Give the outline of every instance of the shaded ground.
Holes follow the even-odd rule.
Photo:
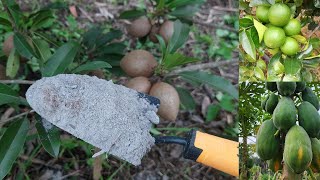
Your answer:
[[[23,175],[28,176],[32,179],[55,179],[54,177],[65,179],[92,179],[94,175],[98,178],[100,173],[99,168],[102,168],[101,172],[101,176],[117,179],[215,179],[235,179],[214,169],[202,165],[182,158],[181,154],[182,148],[177,145],[157,145],[144,158],[141,166],[134,167],[112,157],[105,159],[95,159],[90,158],[94,152],[94,148],[89,145],[78,140],[65,133],[62,136],[62,150],[58,159],[54,159],[43,150],[36,139],[27,142],[25,154],[20,156],[17,166],[11,171],[13,180]],[[192,128],[197,128],[207,133],[230,137],[236,139],[234,124],[237,122],[236,109],[231,113],[223,110],[214,121],[205,122],[205,113],[209,104],[218,104],[217,96],[217,92],[205,85],[195,88],[180,79],[174,79],[175,84],[186,88],[190,91],[196,102],[197,106],[195,112],[180,111],[178,118],[176,122],[161,122],[156,128],[163,128],[170,127],[170,130],[160,130],[163,134],[170,135],[178,135],[182,136]],[[217,43],[222,40],[223,36],[217,35],[217,29],[227,30],[227,35],[237,32],[232,24],[225,23],[225,15],[227,14],[236,18],[237,10],[231,7],[237,7],[237,5],[227,1],[219,0],[208,0],[194,18],[195,26],[197,30],[193,30],[185,47],[182,51],[185,55],[200,57],[202,60],[200,64],[211,62],[225,61],[224,56],[210,56],[207,50],[210,45],[199,40],[198,35],[203,34],[210,36]],[[125,27],[126,21],[116,19],[120,12],[142,4],[135,1],[130,1],[130,3],[114,2],[99,3],[90,0],[88,1],[73,1],[70,3],[76,5],[79,17],[76,18],[79,26],[83,28],[88,28],[92,24],[103,24],[112,23],[113,28],[119,28],[125,32]],[[210,69],[215,74],[220,75],[228,79],[234,84],[238,84],[238,68],[237,63],[238,55],[235,48],[231,54],[230,63],[221,67]],[[19,1],[25,11],[34,8],[38,4],[37,2]],[[123,37],[129,41],[130,48],[134,49],[140,45],[136,40],[129,37]],[[58,18],[68,26],[66,16],[71,13],[65,10]],[[127,78],[118,78],[119,82],[123,82]],[[41,5],[48,3],[39,1]]]

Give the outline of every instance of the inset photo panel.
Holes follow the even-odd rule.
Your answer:
[[[320,83],[292,82],[244,82],[240,84],[239,114],[240,130],[240,179],[287,179],[285,180],[319,179],[320,165],[320,120],[319,109]]]
[[[277,0],[249,0],[251,1],[240,0],[239,41],[240,61],[239,66],[240,82],[248,81],[252,82],[259,81],[300,81],[315,82],[320,81],[320,39],[320,0],[305,0],[297,1],[289,0],[285,1]]]

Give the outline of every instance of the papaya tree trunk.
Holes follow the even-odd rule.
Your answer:
[[[248,145],[247,140],[248,136],[246,122],[243,121],[242,123],[243,127],[242,132],[243,138],[241,146],[241,164],[241,168],[240,179],[246,180],[247,178],[248,180],[248,169],[247,165],[248,159]]]
[[[285,164],[284,162],[283,164],[283,169],[282,178],[280,179],[285,180],[301,180],[302,178],[302,174],[297,174],[291,171]]]

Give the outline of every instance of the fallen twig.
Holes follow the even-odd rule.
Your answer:
[[[7,84],[31,84],[35,83],[35,81],[23,80],[0,80],[0,83]]]
[[[319,30],[320,26],[320,23],[311,33],[307,35],[308,40],[313,34]]]
[[[233,64],[238,63],[238,60],[229,60],[231,61],[226,61],[212,62],[200,64],[189,65],[189,66],[178,69],[177,69],[166,75],[166,77],[171,76],[177,75],[178,74],[182,72],[188,71],[192,71],[204,69],[215,68],[220,66],[229,65]]]
[[[225,11],[234,12],[238,12],[238,9],[232,8],[227,8],[218,6],[214,6],[213,8],[212,6],[212,9],[220,11]]]
[[[5,119],[0,122],[0,128],[5,124],[8,122],[20,117],[21,117],[30,113],[36,112],[33,110],[29,110],[31,111],[24,112],[15,116]]]

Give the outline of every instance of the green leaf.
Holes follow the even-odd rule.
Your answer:
[[[252,18],[250,17],[243,17],[245,18],[241,18],[239,21],[239,23],[240,27],[247,28],[254,25],[253,22]]]
[[[256,29],[258,33],[259,37],[259,42],[261,43],[263,39],[264,33],[266,31],[267,27],[263,25],[263,24],[258,21],[254,19],[253,18],[254,26]]]
[[[296,7],[300,7],[303,3],[303,0],[294,0],[294,2],[296,6]]]
[[[177,20],[174,23],[174,32],[170,40],[169,41],[168,45],[168,49],[167,49],[169,53],[173,53],[184,44],[187,40],[189,36],[190,28],[187,24],[181,23],[181,21]]]
[[[105,45],[115,39],[117,39],[121,37],[123,35],[121,31],[119,30],[113,30],[107,33],[108,34],[103,34],[97,39],[96,40],[96,44],[97,48],[98,48]]]
[[[223,95],[220,101],[220,104],[219,104],[221,108],[227,111],[232,112],[235,110],[235,102],[234,104],[233,99],[232,97],[227,95]]]
[[[261,80],[264,81],[265,80],[265,76],[263,71],[258,67],[255,67],[254,70],[255,77],[256,77]]]
[[[269,5],[271,4],[267,1],[269,0],[251,0],[249,6],[251,7],[255,7],[261,5]]]
[[[198,10],[199,12],[199,8],[198,6],[190,5],[188,6],[184,6],[176,8],[176,9],[169,13],[169,15],[174,16],[179,18],[183,18],[186,19],[192,17]]]
[[[98,39],[100,39],[97,37],[100,37],[102,33],[102,29],[99,27],[94,27],[90,29],[83,35],[83,44],[85,44],[86,45],[88,49],[92,49],[94,46],[97,40]]]
[[[1,146],[0,147],[0,179],[3,179],[9,172],[15,160],[16,160],[20,153],[23,148],[27,135],[29,127],[29,123],[27,119],[27,118],[19,120],[18,120],[11,124],[7,130],[5,132],[0,141]]]
[[[204,0],[174,0],[170,2],[167,5],[170,9],[175,8],[182,6],[190,5],[201,4],[205,2]]]
[[[109,63],[102,61],[94,61],[90,62],[86,62],[88,63],[82,65],[78,67],[71,72],[76,73],[77,73],[85,71],[89,71],[99,69],[108,68],[112,68],[112,67]]]
[[[58,157],[60,145],[60,136],[59,129],[49,122],[39,116],[36,117],[37,122],[35,126],[37,130],[39,137],[40,140],[43,146],[48,153],[54,157]]]
[[[33,22],[31,26],[31,29],[35,30],[43,27],[47,27],[45,26],[49,23],[47,22],[52,22],[53,18],[53,14],[51,10],[41,10],[39,11],[34,14],[33,14],[31,18]]]
[[[313,48],[312,44],[309,44],[308,48],[302,52],[297,55],[297,59],[301,60],[307,57],[312,53],[313,49]]]
[[[10,78],[14,78],[17,74],[20,66],[20,60],[19,56],[16,52],[15,49],[13,49],[10,54],[7,62],[6,69],[6,75],[10,77]]]
[[[190,72],[185,72],[179,73],[179,75],[187,79],[194,81],[198,83],[206,84],[219,91],[224,92],[232,96],[233,98],[238,99],[239,94],[237,89],[231,84],[231,82],[223,78],[224,77],[216,76],[216,75],[201,71],[188,71]]]
[[[300,61],[296,59],[285,59],[284,61],[285,73],[287,74],[291,74],[293,75],[299,73],[302,67],[302,65],[301,61]]]
[[[56,75],[64,72],[73,61],[77,53],[80,45],[74,42],[70,42],[60,47],[47,62],[44,66],[43,71],[42,69],[42,74],[44,77],[48,77]]]
[[[28,59],[32,59],[30,58],[34,57],[38,58],[36,54],[34,53],[33,49],[25,38],[29,38],[28,37],[24,37],[23,35],[19,33],[15,33],[14,36],[14,46],[19,54],[24,57]]]
[[[183,65],[189,63],[191,63],[199,61],[199,59],[191,57],[187,57],[179,53],[175,53],[173,54],[166,54],[165,58],[162,62],[162,64],[165,68],[165,69],[169,70],[177,66]]]
[[[45,41],[40,39],[32,39],[35,51],[37,54],[39,58],[39,60],[38,62],[40,66],[40,68],[43,68],[44,63],[52,56],[52,54],[50,50],[49,44]]]
[[[122,43],[121,43],[115,42],[117,43],[111,43],[100,48],[98,52],[98,54],[123,54],[123,53],[127,46]]]
[[[0,17],[0,25],[2,25],[6,27],[10,27],[9,28],[11,27],[11,22],[8,20],[2,17]]]
[[[166,1],[167,0],[159,0],[157,3],[156,9],[160,9],[164,8]]]
[[[307,44],[308,43],[306,38],[304,36],[300,35],[292,35],[294,36],[290,36],[295,39],[300,43],[305,44]]]
[[[161,59],[165,58],[166,52],[166,47],[167,49],[165,41],[162,36],[155,34],[157,35],[155,35],[158,40],[159,43],[161,48],[162,58]]]
[[[26,100],[24,98],[20,97],[19,96],[17,92],[12,89],[8,86],[4,84],[0,83],[0,105],[8,104],[10,103],[26,105],[28,106],[28,104]]]
[[[180,104],[183,109],[190,111],[194,111],[196,107],[196,106],[195,102],[193,98],[188,90],[180,87],[176,87],[176,89],[179,95],[180,100]]]
[[[137,10],[137,9],[135,10],[130,10],[122,12],[119,17],[121,19],[132,19],[140,17],[146,15],[146,12],[142,10]]]
[[[247,31],[241,31],[239,37],[240,43],[242,46],[242,47],[247,54],[253,59],[256,60],[256,51],[254,43],[250,35]]]
[[[208,122],[216,119],[216,118],[220,111],[221,107],[219,105],[211,104],[213,105],[209,105],[207,109],[206,117],[206,121]]]

